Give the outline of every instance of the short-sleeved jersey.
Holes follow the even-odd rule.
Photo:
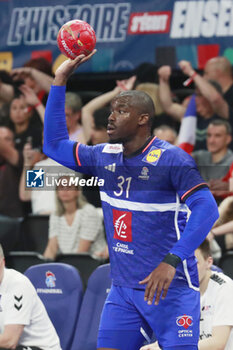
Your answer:
[[[93,147],[77,144],[74,150],[78,171],[85,172],[104,180],[104,184],[100,189],[103,210],[110,257],[112,278],[115,285],[136,288],[146,288],[139,285],[139,281],[143,279],[155,269],[169,251],[180,238],[185,227],[187,219],[188,209],[184,201],[190,194],[206,185],[201,177],[191,156],[180,149],[155,137],[150,139],[144,147],[129,157],[123,156],[123,149],[121,144],[102,144]],[[184,283],[195,289],[198,285],[198,279],[195,256],[191,256],[178,265],[176,275],[172,283],[176,284]]]
[[[61,350],[59,339],[55,330],[50,320],[43,304],[36,292],[36,291],[32,284],[26,276],[12,269],[5,269],[3,279],[0,285],[0,333],[2,333],[6,325],[15,324],[24,325],[24,329],[18,344],[26,347],[35,346],[45,350]]]
[[[207,289],[201,297],[201,308],[200,331],[200,340],[205,339],[211,337],[212,333],[213,327],[222,326],[228,326],[233,327],[233,306],[232,302],[233,288],[233,281],[227,276],[222,273],[213,272],[210,278]],[[233,329],[232,327],[230,334],[225,350],[229,350],[233,349]]]

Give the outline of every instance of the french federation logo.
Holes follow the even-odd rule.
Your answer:
[[[44,176],[45,172],[41,169],[37,170],[27,170],[26,179],[26,187],[31,188],[37,188],[44,187]]]
[[[56,280],[55,274],[50,271],[47,271],[46,274],[46,278],[45,282],[48,288],[52,288],[56,286],[55,282]]]

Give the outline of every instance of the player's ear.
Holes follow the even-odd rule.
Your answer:
[[[144,125],[149,123],[149,114],[141,114],[138,119],[138,124],[140,125]]]

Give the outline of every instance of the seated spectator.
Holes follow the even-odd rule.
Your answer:
[[[233,281],[227,276],[222,273],[211,271],[213,260],[211,256],[209,243],[206,239],[195,252],[198,263],[199,282],[200,286],[201,302],[200,335],[198,345],[198,350],[216,350],[221,349],[229,350],[233,349],[233,306],[232,302],[233,288]],[[150,344],[143,347],[139,350],[159,350],[160,348],[158,342]]]
[[[81,143],[86,143],[86,141],[81,123],[81,114],[82,102],[80,96],[76,93],[70,92],[66,92],[65,110],[67,127],[70,139]]]
[[[49,240],[44,253],[45,258],[54,259],[58,253],[89,253],[94,256],[102,256],[102,254],[106,248],[106,243],[104,235],[102,220],[97,211],[91,204],[87,203],[81,193],[81,189],[77,186],[69,184],[66,186],[61,183],[57,188],[56,197],[57,195],[57,202],[56,213],[50,216],[49,227]],[[69,181],[70,177],[62,177],[68,181]]]
[[[207,150],[201,150],[193,152],[193,156],[197,164],[199,170],[204,180],[208,182],[213,179],[220,179],[226,175],[233,161],[233,153],[228,147],[231,141],[232,137],[232,132],[230,124],[226,120],[220,119],[211,121],[209,125],[207,131]]]
[[[1,301],[0,324],[0,348],[21,350],[25,349],[44,350],[46,349],[61,350],[59,338],[53,325],[41,300],[38,296],[34,287],[27,277],[15,270],[5,268],[5,260],[1,244],[0,246],[0,289]]]
[[[177,134],[175,129],[167,125],[161,125],[153,130],[153,135],[157,136],[159,139],[164,140],[172,144],[173,145],[175,145],[177,140]]]
[[[24,215],[24,208],[23,203],[19,200],[18,190],[20,175],[22,170],[23,164],[22,154],[15,148],[14,143],[14,134],[9,128],[5,127],[0,127],[0,214],[12,217],[20,217]]]

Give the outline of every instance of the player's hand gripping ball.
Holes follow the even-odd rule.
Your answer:
[[[73,20],[64,24],[60,29],[58,33],[57,40],[58,46],[61,52],[66,56],[71,59],[75,59],[79,55],[83,54],[87,56],[94,50],[96,42],[95,32],[91,26],[86,22],[81,20]]]

